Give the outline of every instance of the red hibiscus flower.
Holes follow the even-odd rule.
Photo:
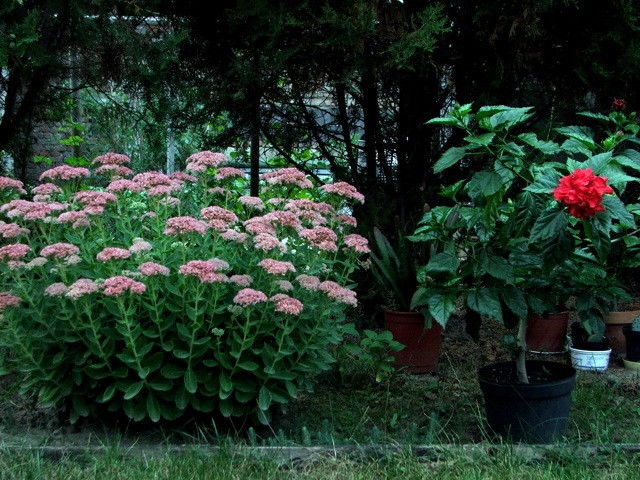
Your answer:
[[[613,110],[617,111],[621,111],[626,105],[627,104],[626,100],[614,98],[612,105]]]
[[[585,169],[577,169],[569,175],[562,177],[559,184],[553,191],[554,198],[568,207],[569,214],[577,218],[586,219],[596,214],[596,212],[605,210],[602,204],[602,199],[604,194],[610,194],[614,192],[606,183],[607,177],[598,176],[594,175],[592,169],[589,168]]]

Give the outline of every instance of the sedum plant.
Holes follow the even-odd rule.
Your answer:
[[[91,169],[64,165],[45,171],[39,179],[44,182],[27,192],[19,181],[0,177],[0,272],[0,345],[4,348],[3,373],[14,372],[22,392],[36,394],[41,404],[67,404],[72,420],[100,411],[123,412],[133,420],[177,419],[189,411],[218,412],[226,417],[249,415],[265,423],[275,407],[283,407],[300,392],[311,390],[314,373],[327,369],[334,360],[327,347],[341,342],[344,333],[354,328],[345,322],[346,310],[358,304],[350,277],[369,248],[365,238],[351,232],[356,220],[346,213],[351,202],[364,202],[363,196],[345,182],[316,186],[301,172],[291,167],[262,174],[260,197],[247,196],[244,171],[227,166],[225,155],[204,151],[188,157],[186,171],[168,175],[158,172],[132,173],[127,156],[110,152],[94,159]]]
[[[510,327],[517,327],[519,344],[518,367],[519,380],[526,383],[525,350],[526,318],[530,312],[541,314],[562,310],[564,301],[573,299],[582,323],[590,334],[600,338],[605,327],[602,319],[614,299],[627,295],[612,268],[611,250],[616,244],[623,249],[629,265],[638,265],[637,242],[628,232],[636,231],[637,204],[626,204],[622,201],[628,183],[635,181],[640,170],[640,153],[636,150],[638,125],[618,111],[610,116],[586,114],[582,117],[604,123],[615,131],[599,142],[592,129],[584,126],[566,126],[555,129],[556,139],[543,139],[523,128],[533,116],[533,109],[501,106],[484,106],[475,111],[469,104],[456,106],[447,117],[433,119],[427,123],[462,130],[465,135],[462,145],[448,149],[433,167],[436,175],[454,166],[475,171],[472,175],[442,188],[443,203],[425,214],[411,240],[425,244],[430,252],[429,261],[418,272],[419,285],[411,304],[444,326],[460,301],[466,309],[468,327],[476,332],[482,317],[498,320]]]

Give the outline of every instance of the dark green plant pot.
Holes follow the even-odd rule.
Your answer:
[[[624,327],[623,332],[625,336],[626,342],[626,360],[633,362],[640,362],[640,332],[631,330],[631,327]]]
[[[561,363],[545,361],[527,361],[527,369],[531,383],[523,384],[514,381],[516,368],[515,362],[499,362],[482,367],[478,372],[480,386],[484,396],[488,423],[492,431],[501,437],[515,442],[536,443],[551,443],[566,435],[569,423],[569,412],[571,404],[571,393],[575,386],[576,370],[572,367]]]

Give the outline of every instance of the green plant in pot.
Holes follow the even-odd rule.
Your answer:
[[[373,231],[374,240],[370,254],[372,261],[372,272],[384,296],[386,305],[383,311],[385,329],[391,332],[394,339],[405,346],[402,350],[391,352],[395,359],[394,366],[411,373],[430,373],[436,371],[442,336],[442,329],[440,325],[432,323],[430,318],[425,319],[424,314],[410,308],[411,298],[417,287],[416,268],[417,263],[415,258],[419,249],[414,248],[406,238],[403,232],[399,229],[395,249],[387,236],[377,227]]]
[[[608,368],[610,357],[612,350],[610,346],[611,340],[605,336],[596,339],[588,333],[585,327],[579,322],[575,322],[571,325],[570,344],[570,353],[572,365],[577,369],[581,370],[598,371],[603,371]]]
[[[628,181],[636,180],[629,171],[638,170],[640,166],[621,153],[605,150],[593,139],[594,133],[586,128],[573,126],[554,129],[564,142],[540,139],[536,133],[522,131],[524,125],[533,119],[532,109],[490,105],[474,112],[470,104],[455,107],[447,117],[434,119],[427,123],[463,130],[466,134],[464,146],[448,149],[434,166],[434,173],[438,174],[455,166],[460,168],[460,180],[442,188],[443,204],[425,214],[411,240],[426,245],[430,254],[429,261],[418,270],[419,287],[412,300],[412,307],[422,309],[444,327],[459,304],[465,308],[468,332],[478,332],[482,318],[497,320],[515,330],[518,345],[515,361],[487,366],[479,372],[490,422],[497,433],[521,440],[545,442],[552,441],[566,431],[575,369],[555,362],[526,362],[526,338],[527,316],[532,312],[542,314],[556,310],[563,299],[573,298],[581,323],[590,334],[601,335],[604,328],[602,316],[608,309],[613,298],[622,291],[618,283],[607,275],[607,259],[611,244],[635,226],[634,206],[626,207],[619,197]],[[531,414],[532,399],[544,396],[538,393],[526,398],[537,387],[548,388],[545,379],[562,390],[548,393],[561,401],[561,405],[541,401],[541,409],[526,421],[521,418],[521,413]]]

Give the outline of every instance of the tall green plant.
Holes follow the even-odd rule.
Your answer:
[[[635,230],[638,205],[624,205],[619,197],[640,169],[636,150],[625,149],[636,140],[637,129],[630,126],[613,149],[595,139],[593,130],[583,126],[567,126],[554,129],[562,143],[539,138],[535,132],[521,131],[533,114],[530,107],[485,106],[475,111],[468,105],[456,106],[447,117],[433,119],[427,123],[463,130],[466,135],[463,145],[448,149],[433,167],[436,174],[458,164],[472,164],[483,166],[468,179],[443,187],[441,193],[448,205],[434,208],[424,216],[411,240],[428,245],[431,255],[428,263],[419,270],[420,285],[412,300],[412,308],[423,308],[444,327],[460,301],[466,307],[468,319],[474,323],[485,317],[504,322],[509,327],[518,327],[520,379],[526,381],[524,362],[526,319],[529,312],[544,313],[557,308],[559,299],[573,297],[582,322],[589,331],[600,335],[604,327],[602,317],[609,309],[613,299],[626,293],[608,265],[611,243],[627,243],[633,238],[626,234]]]
[[[375,248],[370,254],[373,264],[371,270],[380,288],[382,289],[389,309],[399,309],[406,311],[411,311],[411,296],[417,287],[416,272],[416,259],[411,250],[410,244],[402,232],[398,232],[397,245],[397,251],[379,228],[374,227]]]

